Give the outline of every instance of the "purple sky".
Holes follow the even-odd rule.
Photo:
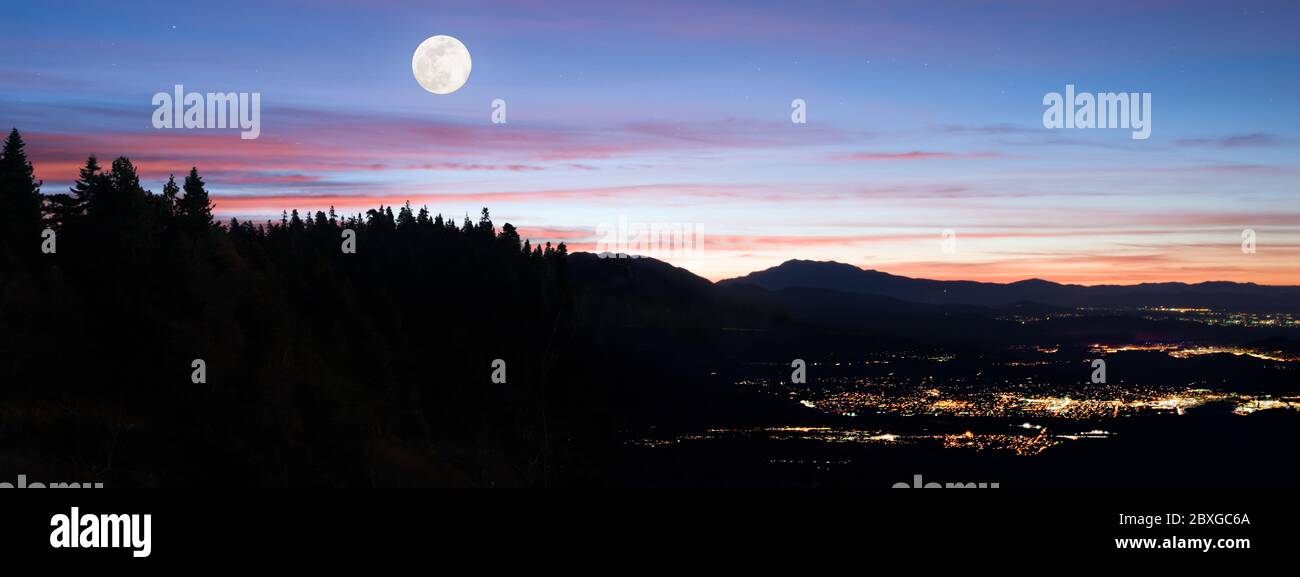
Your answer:
[[[168,174],[199,166],[223,217],[278,219],[282,209],[356,211],[406,201],[458,218],[488,205],[497,223],[512,222],[531,237],[591,250],[599,225],[617,223],[698,223],[705,236],[702,254],[668,260],[711,279],[727,278],[796,258],[835,260],[911,276],[1006,281],[1034,277],[1078,283],[1226,280],[1300,284],[1300,7],[1296,2],[812,2],[413,2],[172,2],[27,2],[8,7],[0,29],[0,125],[23,131],[48,194],[67,187],[87,154],[132,157],[157,192]],[[259,92],[262,100],[261,138],[241,141],[236,130],[155,130],[151,97],[178,84],[197,92]],[[1126,129],[1044,129],[1043,96],[1068,84],[1083,92],[1151,92],[1152,137],[1134,141]],[[411,54],[422,40],[437,33],[456,36],[470,48],[474,70],[465,88],[443,97],[423,91],[411,75]],[[806,101],[808,124],[791,123],[791,100]],[[507,124],[490,123],[494,98],[507,102]],[[1242,230],[1255,231],[1257,253],[1242,253]],[[957,233],[956,252],[941,250],[944,229]]]

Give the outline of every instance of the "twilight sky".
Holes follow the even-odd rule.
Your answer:
[[[156,193],[168,175],[199,166],[222,218],[278,219],[282,209],[357,211],[407,201],[459,219],[488,205],[497,224],[512,222],[533,240],[567,241],[573,250],[592,250],[599,224],[697,222],[706,236],[700,256],[670,261],[716,281],[797,258],[836,260],[907,276],[1002,281],[1036,277],[1083,284],[1220,280],[1300,285],[1300,4],[1293,2],[1134,1],[1073,3],[1003,2],[739,2],[343,1],[74,2],[54,1],[8,5],[0,29],[0,127],[22,130],[46,194],[66,189],[87,155],[131,157]],[[197,92],[260,92],[261,138],[241,141],[236,130],[155,130],[151,97],[178,84]],[[1152,137],[1133,141],[1126,129],[1044,129],[1042,97],[1069,83],[1082,92],[1151,92]],[[450,95],[428,94],[411,76],[411,55],[420,42],[436,33],[456,36],[470,48],[474,67],[466,87]],[[807,102],[808,124],[790,123],[791,99]],[[495,97],[507,102],[507,124],[489,122]],[[1257,253],[1241,252],[1242,229],[1256,231]],[[943,229],[957,232],[957,252],[941,251]]]

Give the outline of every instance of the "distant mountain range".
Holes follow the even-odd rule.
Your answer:
[[[1152,307],[1209,308],[1218,310],[1250,312],[1300,312],[1300,286],[1276,286],[1217,281],[1197,283],[1148,283],[1133,285],[1076,285],[1033,279],[1009,283],[931,280],[906,277],[832,261],[790,260],[774,267],[714,283],[678,267],[649,258],[601,258],[589,253],[573,254],[579,276],[596,274],[591,266],[600,261],[624,271],[610,278],[607,273],[598,275],[609,288],[640,293],[650,293],[677,303],[733,299],[740,296],[762,298],[752,290],[775,294],[814,291],[820,294],[870,295],[878,307],[907,309],[909,304],[1028,309],[1074,308],[1083,307],[1125,309]]]
[[[574,283],[584,316],[603,327],[602,346],[624,341],[642,354],[683,355],[682,348],[700,352],[702,366],[719,359],[781,358],[805,349],[849,355],[865,350],[906,350],[931,348],[995,351],[1044,344],[1078,350],[1099,343],[1193,343],[1228,346],[1246,346],[1300,354],[1300,327],[1197,322],[1179,315],[1152,315],[1127,312],[1140,307],[1192,307],[1263,313],[1297,312],[1300,288],[1219,282],[1191,284],[1173,283],[1091,287],[1032,280],[1007,284],[913,279],[833,262],[792,261],[742,277],[713,283],[679,267],[649,258],[602,258],[592,253],[573,253],[567,261],[570,282]],[[1101,310],[1077,311],[1077,307],[1095,307]]]
[[[1000,307],[1031,304],[1065,307],[1135,308],[1144,307],[1202,307],[1241,311],[1300,311],[1300,286],[1268,286],[1251,283],[1220,282],[1186,283],[1147,283],[1135,285],[1104,285],[1088,286],[1056,283],[1039,279],[1032,279],[1005,284],[969,281],[945,281],[910,278],[832,261],[791,260],[775,267],[716,283],[720,287],[751,285],[774,291],[790,288],[824,289],[842,292],[878,295],[916,303]]]

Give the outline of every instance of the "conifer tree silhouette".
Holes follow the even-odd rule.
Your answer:
[[[7,246],[18,248],[17,253],[30,256],[36,253],[39,239],[37,235],[41,227],[42,199],[40,191],[41,183],[35,179],[33,168],[26,155],[24,142],[17,129],[13,129],[6,139],[0,153],[0,234]]]
[[[211,227],[213,220],[212,212],[213,206],[211,202],[203,180],[199,175],[196,167],[192,167],[183,184],[184,196],[177,202],[178,214],[187,229],[194,232],[202,232]]]
[[[175,216],[177,212],[178,194],[180,190],[179,186],[175,183],[174,175],[169,175],[169,179],[164,185],[162,192],[162,200],[163,213],[166,218],[171,218]]]

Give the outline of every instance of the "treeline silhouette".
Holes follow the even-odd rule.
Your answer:
[[[195,167],[179,183],[171,177],[157,195],[144,187],[131,160],[120,157],[104,168],[91,156],[69,191],[43,195],[17,129],[12,131],[0,157],[0,468],[6,478],[23,473],[36,480],[101,481],[110,487],[206,484],[363,486],[420,485],[553,485],[595,481],[609,435],[603,390],[578,318],[582,304],[568,285],[566,246],[534,246],[507,223],[497,229],[485,207],[477,221],[449,219],[422,209],[381,207],[354,215],[284,213],[279,221],[214,223],[207,186]],[[494,359],[505,360],[505,384],[492,381]],[[191,382],[196,358],[206,364],[206,383]],[[345,228],[354,232],[355,253],[344,252]]]

